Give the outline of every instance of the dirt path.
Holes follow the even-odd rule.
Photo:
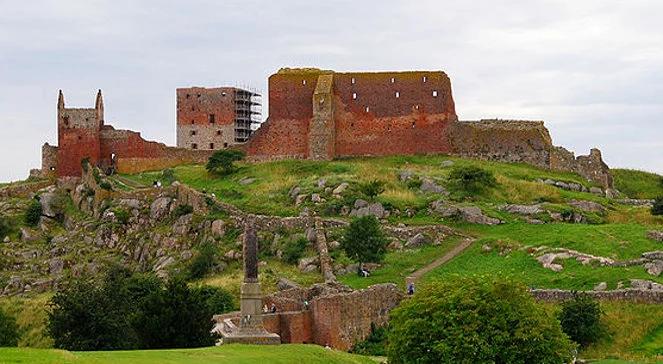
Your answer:
[[[470,246],[475,240],[469,238],[465,238],[465,239],[444,255],[426,266],[416,271],[412,274],[406,278],[406,285],[411,282],[415,282],[424,275],[434,269],[446,263],[462,252]]]

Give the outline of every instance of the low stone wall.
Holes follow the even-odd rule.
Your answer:
[[[0,188],[0,198],[19,197],[23,198],[28,197],[38,191],[53,184],[53,182],[49,180],[43,180],[45,181],[30,182],[24,183],[10,184],[4,187]]]
[[[657,290],[629,289],[620,289],[622,290],[602,291],[581,291],[577,293],[586,294],[598,300],[613,301],[625,301],[635,303],[642,303],[659,304],[663,303],[663,291]],[[529,292],[538,300],[549,302],[558,302],[573,299],[574,291],[553,289],[534,289]]]
[[[117,172],[125,174],[133,174],[148,171],[155,171],[187,164],[196,164],[205,163],[210,155],[202,151],[195,154],[197,155],[172,157],[122,158],[117,158]]]

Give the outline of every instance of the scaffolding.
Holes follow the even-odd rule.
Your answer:
[[[261,94],[244,89],[236,88],[234,97],[235,101],[235,142],[239,143],[243,143],[247,141],[253,132],[261,122],[261,116],[262,112],[261,103]]]

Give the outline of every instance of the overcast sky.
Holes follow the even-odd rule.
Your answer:
[[[40,166],[40,149],[43,142],[56,143],[56,105],[58,88],[64,90],[67,107],[93,107],[96,89],[103,89],[107,124],[142,132],[143,137],[175,145],[176,87],[191,86],[249,85],[267,93],[267,77],[281,67],[315,67],[346,71],[393,70],[444,70],[450,75],[459,119],[502,118],[545,120],[555,143],[582,155],[592,147],[599,147],[610,167],[628,167],[663,173],[663,1],[578,1],[496,0],[474,1],[233,1],[39,0],[0,0],[0,182],[26,178],[29,169]]]

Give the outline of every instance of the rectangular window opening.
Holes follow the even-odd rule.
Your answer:
[[[355,100],[357,99],[357,93],[353,93],[352,95],[352,99]]]
[[[209,122],[210,124],[214,124],[215,122],[215,114],[209,114]]]
[[[395,97],[398,98],[400,97],[400,94],[397,90],[395,93]]]
[[[198,145],[195,143],[192,144],[192,149],[194,149],[194,150],[198,148]]]
[[[210,143],[209,146],[209,147],[212,151],[214,148],[214,143]]]
[[[228,143],[226,142],[223,144],[224,148],[227,148],[228,147]]]
[[[422,76],[424,77],[422,78],[424,83],[428,82],[427,81],[427,77],[426,76]]]
[[[222,134],[221,130],[217,130],[216,134],[218,135],[216,136],[220,136]]]
[[[391,83],[395,83],[395,79],[393,76],[390,80]]]
[[[191,130],[190,133],[191,136],[195,136],[196,134],[196,130]]]
[[[438,95],[438,91],[436,90],[435,89],[432,93],[433,98],[434,97],[437,97]]]
[[[353,76],[351,79],[351,84],[355,84],[356,82],[356,80]]]

